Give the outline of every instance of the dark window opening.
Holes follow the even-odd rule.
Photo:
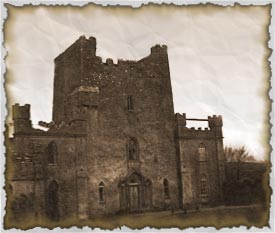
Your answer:
[[[99,203],[105,203],[105,192],[104,187],[105,189],[104,185],[105,186],[103,182],[100,182],[99,187]]]
[[[58,156],[57,146],[55,142],[50,142],[48,145],[47,149],[48,155],[48,164],[56,164],[57,162],[57,154]]]
[[[133,111],[133,100],[132,96],[128,96],[127,101],[128,110],[131,111]]]
[[[128,154],[129,160],[137,160],[138,158],[138,145],[136,140],[134,139],[130,139],[128,143]]]
[[[165,198],[169,198],[170,197],[169,192],[169,184],[167,179],[164,179],[163,183],[164,189],[164,196]]]

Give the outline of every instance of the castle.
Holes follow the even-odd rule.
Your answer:
[[[69,218],[85,219],[102,214],[114,214],[122,212],[153,211],[168,209],[182,209],[218,205],[223,201],[222,192],[222,185],[225,179],[223,147],[222,116],[210,116],[206,119],[188,119],[185,114],[174,113],[167,47],[158,45],[151,48],[151,53],[146,57],[138,61],[118,60],[117,65],[110,58],[104,62],[96,54],[96,39],[92,37],[87,39],[82,36],[55,59],[53,114],[53,121],[49,123],[39,122],[49,129],[45,131],[33,128],[30,117],[30,105],[14,105],[12,111],[14,126],[14,133],[7,143],[7,160],[11,165],[7,170],[8,198],[9,202],[7,211],[23,218],[31,214],[38,218],[47,218],[51,220],[63,220]],[[187,120],[208,122],[209,128],[186,128]]]

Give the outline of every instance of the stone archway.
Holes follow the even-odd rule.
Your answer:
[[[136,212],[143,211],[147,209],[150,209],[152,205],[152,183],[149,179],[145,179],[142,175],[136,172],[134,172],[129,176],[121,180],[119,184],[120,194],[120,207],[121,211]]]
[[[59,189],[58,183],[54,180],[52,180],[49,184],[47,188],[46,205],[46,211],[47,217],[51,220],[57,221],[59,220],[59,216],[58,199],[58,187]]]

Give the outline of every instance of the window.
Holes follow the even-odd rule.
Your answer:
[[[48,156],[48,164],[56,164],[57,162],[57,156],[58,152],[57,151],[57,147],[56,143],[52,141],[52,142],[49,143],[47,148]]]
[[[164,196],[165,198],[169,198],[169,184],[167,179],[165,179],[163,180],[164,192]]]
[[[199,161],[205,161],[206,159],[206,150],[204,144],[201,143],[199,146],[198,151]]]
[[[133,105],[132,96],[130,96],[132,95],[128,96],[127,101],[128,110],[131,111],[133,111]]]
[[[200,180],[200,190],[201,196],[202,196],[206,197],[208,194],[207,180],[205,175],[203,175]]]
[[[100,204],[105,203],[105,189],[104,191],[105,186],[103,182],[100,182],[99,185],[99,202]]]
[[[138,144],[136,139],[132,138],[131,138],[128,143],[128,156],[129,160],[138,160]]]

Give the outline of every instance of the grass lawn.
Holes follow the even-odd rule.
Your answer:
[[[268,212],[259,206],[239,206],[237,207],[222,207],[202,209],[198,211],[188,212],[190,213],[185,214],[181,211],[176,212],[173,214],[169,211],[151,213],[141,214],[126,215],[122,216],[117,216],[106,218],[97,218],[90,221],[87,225],[91,225],[111,229],[121,226],[125,225],[131,228],[139,229],[143,228],[147,226],[158,228],[171,228],[176,227],[181,229],[191,227],[212,226],[218,228],[229,226],[239,226],[244,225],[248,227],[254,226],[261,227],[266,226],[268,222]]]
[[[38,220],[22,223],[10,223],[8,228],[12,227],[23,229],[27,229],[39,226],[50,228],[59,227],[66,228],[74,226],[82,227],[87,226],[94,228],[111,229],[120,228],[118,227],[126,226],[133,229],[141,229],[145,227],[164,228],[178,228],[183,229],[191,227],[215,227],[219,229],[223,227],[242,226],[253,227],[251,226],[262,227],[268,225],[269,211],[265,210],[262,206],[225,206],[213,208],[201,209],[197,211],[190,211],[185,214],[183,211],[177,211],[172,214],[170,211],[154,212],[147,213],[118,215],[100,217],[96,217],[89,220],[81,221],[73,219],[62,222],[53,223],[42,221],[36,221]]]

